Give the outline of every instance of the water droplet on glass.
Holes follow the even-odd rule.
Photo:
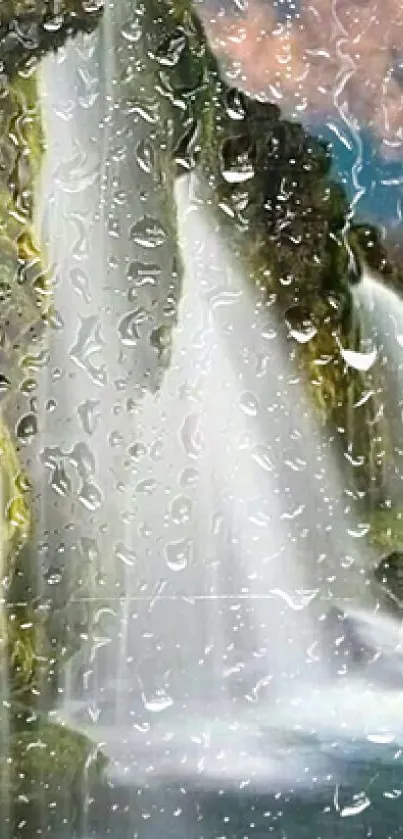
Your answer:
[[[180,484],[183,488],[193,486],[198,482],[200,477],[199,473],[197,469],[190,467],[186,467],[182,472],[179,479]]]
[[[253,417],[257,416],[258,410],[258,402],[254,394],[250,392],[245,392],[241,394],[239,400],[239,404],[244,413],[248,416]]]
[[[317,328],[312,324],[306,324],[305,328],[303,329],[289,328],[289,336],[295,339],[298,343],[302,344],[307,343],[317,334]]]
[[[70,351],[70,357],[80,368],[86,371],[93,382],[98,385],[104,385],[107,380],[107,375],[105,365],[96,366],[93,362],[93,356],[99,353],[104,348],[104,343],[100,335],[100,326],[97,316],[90,316],[81,320],[77,341]]]
[[[77,409],[77,412],[83,429],[88,435],[92,435],[95,431],[100,418],[100,402],[97,400],[86,400],[85,402],[81,403]]]
[[[38,429],[37,416],[33,413],[29,413],[22,416],[18,422],[16,428],[16,434],[19,440],[25,443],[30,443],[37,433]]]
[[[109,445],[113,448],[121,447],[124,443],[124,439],[121,433],[117,431],[113,431],[109,436]]]
[[[53,586],[60,584],[62,582],[63,576],[61,570],[58,569],[50,568],[44,575],[45,580],[48,585]]]
[[[144,216],[141,220],[133,225],[131,229],[131,239],[137,244],[142,247],[150,249],[160,247],[166,241],[167,235],[165,230],[160,222],[148,216]]]
[[[188,415],[185,419],[180,430],[180,437],[184,450],[191,457],[196,458],[203,452],[203,439],[200,426],[200,419],[198,414],[193,413]]]
[[[95,456],[86,443],[82,442],[78,442],[73,448],[68,456],[71,463],[77,470],[78,474],[84,479],[90,477],[95,473],[96,465]]]
[[[136,561],[136,557],[135,553],[126,547],[122,544],[118,544],[115,548],[115,552],[116,558],[126,566],[129,567],[134,567]]]
[[[140,328],[142,324],[147,323],[147,314],[144,309],[136,309],[123,316],[118,325],[118,331],[121,342],[126,346],[135,346],[141,336]]]
[[[64,496],[68,494],[71,490],[71,482],[65,472],[64,467],[57,465],[54,470],[52,475],[51,484],[52,489],[59,495]]]
[[[148,174],[151,173],[154,163],[154,151],[152,145],[143,140],[141,140],[136,147],[135,158],[141,170]]]
[[[368,351],[356,351],[345,349],[341,346],[340,351],[342,357],[349,367],[362,372],[367,372],[372,367],[376,360],[377,356],[377,349],[375,348]]]
[[[191,507],[191,503],[189,499],[182,495],[178,496],[172,501],[170,510],[171,516],[173,522],[179,524],[184,523],[190,520]]]
[[[88,275],[84,272],[82,268],[76,267],[71,270],[70,273],[71,282],[74,290],[82,296],[86,303],[89,303],[91,299],[89,291],[90,283]]]
[[[11,382],[4,374],[0,373],[0,396],[8,392],[9,391],[11,386]]]
[[[132,18],[121,27],[121,32],[122,36],[127,42],[132,43],[138,43],[142,37],[143,31],[140,23],[138,19],[135,17]]]
[[[99,487],[93,482],[89,481],[85,481],[80,489],[78,497],[82,505],[88,510],[92,512],[96,511],[102,505],[103,497]]]
[[[272,471],[274,467],[271,457],[269,448],[263,445],[256,445],[252,452],[252,456],[256,463],[263,469],[268,472]]]
[[[173,705],[173,700],[166,692],[162,690],[158,690],[152,697],[148,698],[143,694],[143,703],[145,708],[150,711],[154,713],[158,713],[163,711],[167,709]]]
[[[146,495],[150,495],[154,493],[157,487],[157,482],[152,479],[147,479],[138,483],[135,489],[135,492],[141,494]]]
[[[178,541],[168,543],[165,548],[166,562],[169,569],[176,572],[182,571],[186,569],[191,559],[192,551],[192,542],[186,538]]]
[[[128,452],[129,455],[133,460],[138,461],[147,454],[147,447],[142,443],[135,443],[129,447]]]

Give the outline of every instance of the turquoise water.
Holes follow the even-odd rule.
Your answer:
[[[252,795],[245,788],[238,793],[218,791],[206,792],[183,786],[168,786],[155,790],[111,786],[98,791],[85,817],[87,833],[76,832],[57,833],[59,839],[75,836],[96,839],[112,836],[118,839],[164,839],[245,839],[251,837],[262,839],[271,835],[285,839],[360,839],[367,837],[389,839],[403,835],[402,800],[403,769],[402,758],[394,749],[381,747],[379,753],[366,745],[348,743],[334,758],[332,781],[322,786],[313,785],[303,793],[278,791],[270,794]]]
[[[392,839],[403,835],[402,801],[403,777],[403,758],[401,750],[389,744],[372,744],[348,740],[342,745],[316,743],[316,751],[331,754],[331,768],[328,778],[323,782],[312,774],[311,783],[303,791],[279,788],[258,795],[251,793],[246,784],[237,791],[225,791],[217,787],[214,791],[204,791],[192,784],[178,783],[156,787],[146,784],[139,786],[124,785],[106,781],[96,789],[88,789],[85,797],[80,790],[65,790],[47,803],[45,794],[36,812],[30,807],[29,833],[17,833],[24,836],[49,835],[58,839],[168,839],[263,839],[272,835],[284,839],[363,839],[369,837]]]

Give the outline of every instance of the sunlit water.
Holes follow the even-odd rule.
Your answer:
[[[90,585],[73,599],[85,602],[93,619],[88,640],[66,668],[57,716],[87,733],[112,758],[111,775],[134,785],[176,779],[215,788],[275,790],[335,783],[333,742],[349,747],[353,737],[372,751],[403,741],[400,683],[401,665],[397,624],[374,616],[367,580],[370,557],[361,525],[351,517],[331,445],[318,431],[308,399],[289,360],[289,347],[277,316],[255,293],[206,207],[194,199],[194,179],[184,178],[175,188],[185,279],[170,363],[157,396],[154,385],[160,379],[158,357],[149,340],[153,323],[159,321],[172,272],[173,242],[142,246],[130,233],[133,223],[147,215],[159,217],[159,198],[130,150],[144,148],[150,127],[124,112],[115,80],[126,56],[109,50],[114,41],[112,21],[106,20],[101,38],[67,49],[63,61],[52,56],[44,65],[43,88],[49,143],[42,197],[45,235],[51,260],[57,267],[56,307],[60,313],[60,328],[48,338],[49,363],[37,373],[42,409],[31,473],[37,482],[40,556],[48,587],[55,581],[54,566],[71,565],[71,582],[76,580],[77,566],[91,569]],[[348,655],[341,665],[323,627],[331,605],[349,605],[356,632],[381,653],[379,666],[354,673]],[[160,270],[154,287],[133,283],[132,264],[159,264]]]

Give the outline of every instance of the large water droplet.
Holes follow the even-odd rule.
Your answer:
[[[163,245],[166,240],[167,235],[165,230],[160,222],[148,216],[144,216],[141,220],[134,224],[131,229],[131,238],[135,243],[144,248],[152,249]]]
[[[118,325],[118,331],[121,342],[126,346],[135,346],[141,337],[141,325],[147,322],[147,314],[144,309],[138,308],[126,314],[120,321]]]
[[[185,523],[190,520],[191,508],[191,503],[189,499],[182,495],[180,495],[173,500],[171,504],[171,517],[173,522],[177,524]]]
[[[239,402],[240,407],[247,416],[254,417],[258,414],[258,402],[254,394],[250,392],[245,392],[240,395]]]
[[[173,705],[173,699],[163,690],[158,690],[154,695],[148,698],[143,694],[143,703],[145,708],[150,711],[154,713],[158,713],[163,711],[167,709]]]
[[[166,562],[170,570],[177,572],[185,570],[190,562],[192,554],[192,542],[188,539],[183,539],[178,541],[168,543],[165,548]]]
[[[93,481],[85,481],[80,489],[78,497],[82,505],[89,511],[94,512],[102,505],[103,497],[100,489]]]
[[[355,351],[342,348],[341,346],[340,351],[342,357],[348,366],[362,372],[367,372],[372,367],[376,360],[377,356],[377,349],[373,348],[368,351]]]
[[[16,427],[16,434],[19,440],[25,443],[29,443],[34,437],[37,433],[38,429],[37,416],[33,413],[29,413],[22,416],[19,420]]]
[[[142,443],[138,442],[131,445],[128,450],[129,455],[133,460],[138,461],[142,458],[147,454],[147,447]]]
[[[128,42],[133,44],[138,43],[141,39],[143,32],[141,25],[138,19],[136,17],[132,18],[121,27],[121,33],[123,38]]]

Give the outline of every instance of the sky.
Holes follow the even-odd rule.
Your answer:
[[[275,2],[267,0],[226,0],[225,6],[205,0],[200,7],[212,46],[233,80],[252,95],[263,96],[279,104],[285,116],[291,116],[332,142],[334,148],[335,166],[358,210],[386,220],[391,227],[402,227],[403,143],[403,3],[399,0],[310,0]]]

